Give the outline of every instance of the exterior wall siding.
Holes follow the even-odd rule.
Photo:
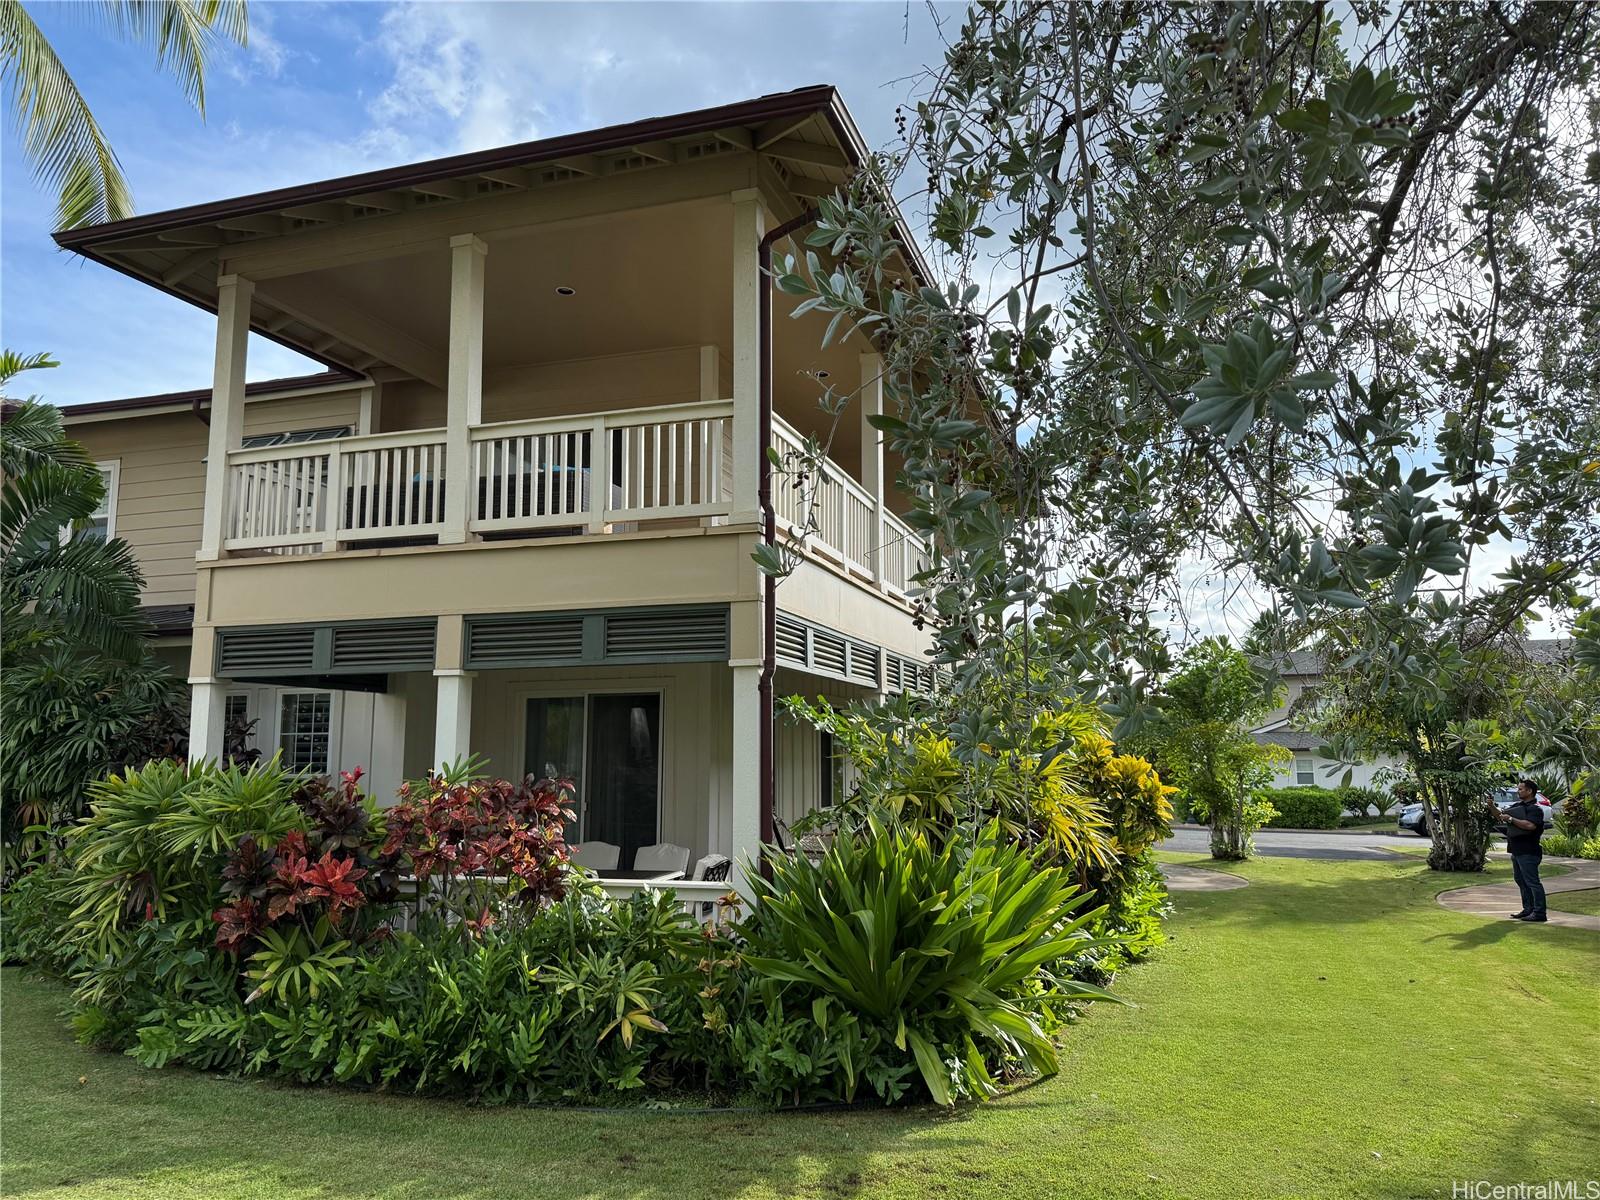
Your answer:
[[[114,533],[127,541],[137,557],[145,579],[141,602],[146,605],[191,604],[195,597],[195,556],[200,540],[205,484],[206,426],[188,412],[153,414],[73,423],[68,408],[69,433],[97,461],[120,462]],[[245,409],[246,435],[356,423],[360,392],[351,389],[313,396],[252,400]]]

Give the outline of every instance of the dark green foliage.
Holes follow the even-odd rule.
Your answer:
[[[1352,818],[1359,820],[1371,817],[1374,813],[1381,818],[1387,817],[1400,801],[1392,790],[1383,788],[1349,786],[1334,789],[1344,809]]]
[[[150,627],[138,608],[141,577],[132,551],[124,541],[76,533],[105,497],[105,482],[82,448],[66,436],[58,409],[29,400],[9,409],[0,425],[0,654],[5,666],[5,686],[0,691],[0,838],[5,850],[5,875],[44,850],[44,839],[28,829],[62,824],[78,815],[88,781],[124,765],[183,752],[187,691],[152,659],[145,635]],[[6,354],[0,365],[0,385],[17,371],[55,364]]]
[[[1020,1064],[1033,1073],[1054,1073],[1058,1061],[1048,1032],[1056,1005],[1108,995],[1087,984],[1060,982],[1048,990],[1039,987],[1039,972],[1061,967],[1098,944],[1082,932],[1103,910],[1076,913],[1089,899],[1065,873],[1002,841],[998,825],[990,825],[967,849],[955,838],[936,848],[925,836],[888,827],[875,817],[857,834],[841,834],[819,863],[798,855],[774,862],[771,881],[754,881],[758,902],[746,929],[750,942],[745,961],[762,976],[781,985],[787,1013],[830,1002],[859,1017],[865,1042],[880,1045],[885,1037],[914,1061],[927,1092],[939,1103],[994,1093],[993,1068]]]
[[[1271,804],[1277,813],[1267,821],[1267,826],[1275,828],[1314,829],[1333,829],[1338,827],[1343,806],[1340,795],[1332,789],[1313,786],[1295,786],[1291,787],[1260,789],[1257,793],[1259,798]]]

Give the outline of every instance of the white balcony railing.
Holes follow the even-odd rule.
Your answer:
[[[837,563],[851,574],[880,584],[900,595],[912,590],[914,578],[925,566],[927,553],[925,541],[896,515],[881,508],[873,496],[833,461],[824,459],[818,479],[794,468],[803,458],[804,439],[786,422],[774,417],[774,443],[785,466],[784,474],[774,482],[774,505],[780,529],[803,543],[806,550]]]
[[[731,512],[735,447],[732,400],[480,425],[469,430],[468,529],[478,535],[561,528],[598,533],[647,520],[725,518]],[[301,553],[367,541],[430,539],[446,528],[447,430],[430,428],[231,452],[223,548]],[[785,473],[775,481],[774,500],[781,529],[814,553],[868,583],[901,595],[910,590],[926,554],[923,540],[834,462],[825,461],[817,479]],[[774,445],[790,465],[802,454],[803,440],[788,424],[774,420]]]

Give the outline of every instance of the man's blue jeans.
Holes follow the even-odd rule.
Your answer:
[[[1512,858],[1515,880],[1519,888],[1523,910],[1527,913],[1541,915],[1546,914],[1546,892],[1539,878],[1540,854],[1512,854]]]

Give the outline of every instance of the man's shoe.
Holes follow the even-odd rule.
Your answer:
[[[1524,910],[1510,915],[1510,919],[1517,920],[1525,920],[1533,914],[1528,910]]]
[[[1530,915],[1523,919],[1529,923],[1546,923],[1548,919],[1546,913],[1541,912]]]

